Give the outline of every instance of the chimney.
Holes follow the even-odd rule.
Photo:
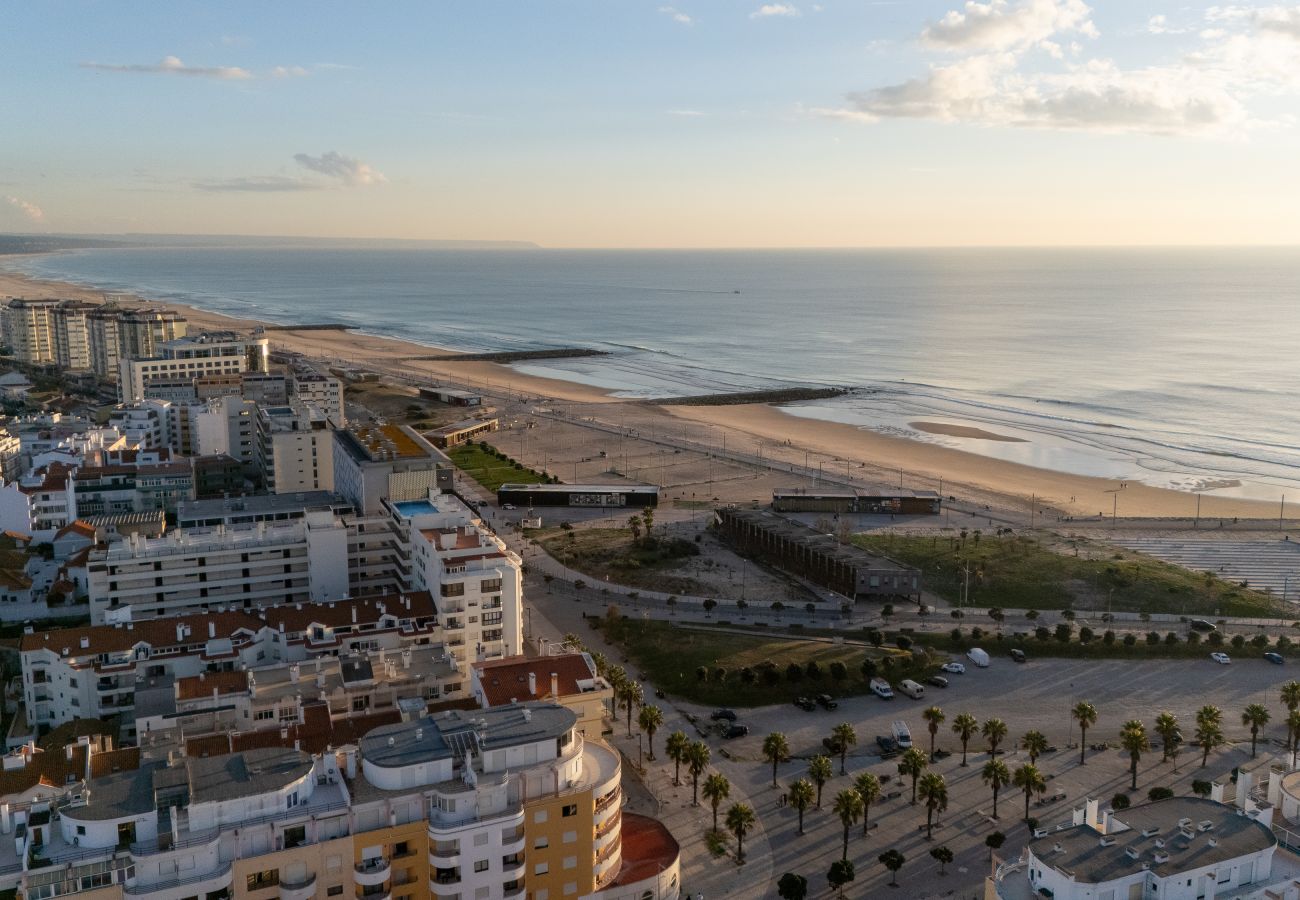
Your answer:
[[[88,636],[82,636],[79,641],[79,645],[81,649],[89,649],[90,641]]]
[[[71,761],[73,757],[74,746],[70,744],[65,746],[65,753],[67,761]]]
[[[209,638],[215,638],[215,621],[209,620],[208,624],[208,628]]]
[[[356,624],[358,620],[357,613],[357,609],[354,603],[351,607],[351,620],[353,624]]]
[[[536,696],[536,676],[534,672],[529,672],[528,676],[529,696]]]
[[[558,688],[558,673],[554,672],[550,673],[551,685],[551,695],[553,699],[558,699],[559,695]]]
[[[300,669],[297,664],[294,664],[289,667],[289,673],[291,682],[296,683],[299,681]]]

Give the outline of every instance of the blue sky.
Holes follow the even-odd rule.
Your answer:
[[[1031,0],[782,3],[740,2],[521,2],[513,3],[42,3],[11,6],[0,42],[0,114],[6,124],[0,163],[0,229],[13,231],[289,234],[368,237],[524,239],[552,246],[780,246],[1300,242],[1297,115],[1300,84],[1300,4],[1219,5]]]

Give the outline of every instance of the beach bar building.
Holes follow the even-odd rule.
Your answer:
[[[430,387],[419,387],[419,394],[421,398],[443,403],[450,406],[469,407],[482,406],[482,396],[473,392],[446,388],[434,386]]]
[[[497,431],[499,427],[499,421],[496,417],[484,419],[466,419],[434,430],[426,433],[426,437],[438,448],[445,449],[467,443],[477,437],[484,434]]]
[[[922,584],[921,571],[851,545],[841,544],[832,536],[764,510],[724,507],[715,511],[722,536],[743,555],[759,559],[806,580],[855,600],[866,599],[904,598],[920,602]]]
[[[652,485],[564,484],[502,484],[498,490],[498,502],[503,505],[590,508],[656,507],[658,503],[659,487]]]
[[[941,495],[937,492],[882,488],[863,489],[841,488],[815,488],[783,488],[774,490],[772,508],[779,512],[802,512],[925,515],[938,515],[941,510]]]

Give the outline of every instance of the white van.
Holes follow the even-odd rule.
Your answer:
[[[899,691],[912,699],[921,699],[925,693],[924,687],[920,684],[910,679],[904,679],[899,686]]]
[[[913,744],[909,728],[905,722],[901,720],[897,720],[892,725],[892,733],[894,738],[900,749],[905,751],[912,748]]]
[[[988,654],[982,648],[971,648],[966,655],[969,660],[977,667],[988,667],[990,659]]]
[[[870,681],[870,690],[879,697],[886,700],[892,700],[894,695],[889,683],[884,679],[876,677]]]

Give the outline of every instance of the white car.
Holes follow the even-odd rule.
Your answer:
[[[1228,654],[1221,652],[1214,652],[1210,654],[1212,660],[1221,665],[1227,665],[1231,664],[1231,659]]]
[[[965,669],[964,664],[957,662],[947,662],[940,668],[944,672],[952,674],[965,674]]]
[[[504,510],[516,510],[516,506],[513,504],[508,503],[504,504],[500,507]]]

